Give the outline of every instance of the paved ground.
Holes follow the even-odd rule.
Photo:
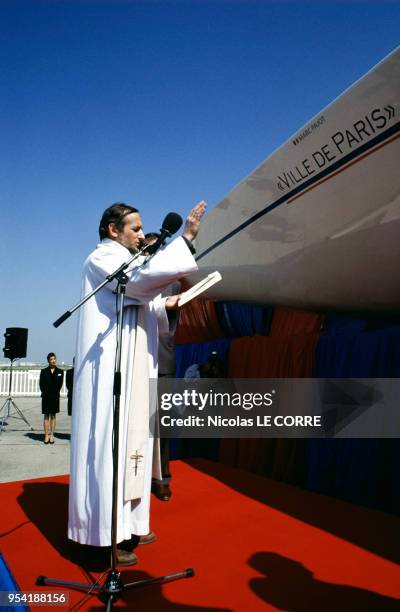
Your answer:
[[[21,398],[17,397],[13,399],[20,410],[33,428],[33,432],[14,408],[10,407],[9,415],[5,420],[4,430],[0,434],[0,482],[8,482],[69,473],[70,419],[67,413],[67,399],[60,399],[60,412],[57,416],[57,425],[54,445],[44,444],[43,419],[41,412],[41,398]],[[5,414],[7,417],[7,407],[0,412],[0,424]],[[0,408],[5,403],[6,397],[0,397]]]

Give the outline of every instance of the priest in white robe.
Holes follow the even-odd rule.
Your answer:
[[[169,331],[166,308],[176,306],[175,298],[155,299],[166,286],[197,269],[191,244],[197,233],[205,208],[204,202],[200,202],[189,214],[182,235],[160,249],[146,265],[140,268],[136,261],[127,273],[129,279],[126,287],[121,365],[122,387],[121,385],[117,519],[117,543],[130,540],[133,534],[139,536],[149,534],[149,517],[151,476],[160,477],[159,461],[153,466],[153,439],[149,434],[149,412],[151,408],[149,398],[149,379],[157,379],[157,334]],[[71,462],[68,537],[77,542],[94,546],[109,546],[111,542],[112,491],[113,468],[112,453],[113,399],[114,368],[116,353],[116,296],[113,292],[117,284],[113,280],[81,307],[78,322],[71,437]],[[91,291],[141,247],[144,239],[141,220],[137,210],[124,204],[115,204],[104,212],[99,229],[101,241],[87,259],[83,268],[82,297]]]

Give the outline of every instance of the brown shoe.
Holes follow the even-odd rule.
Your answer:
[[[151,532],[146,535],[144,535],[140,536],[139,545],[149,544],[154,542],[157,538],[156,534],[153,532]]]
[[[164,484],[152,483],[152,491],[156,497],[162,501],[169,501],[172,495],[172,493],[170,488],[168,484]]]
[[[129,566],[134,565],[138,563],[138,557],[132,552],[127,551],[120,549],[117,548],[117,564],[120,565],[125,566]]]

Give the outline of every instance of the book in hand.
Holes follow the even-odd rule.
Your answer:
[[[195,285],[186,291],[182,293],[179,299],[178,306],[180,307],[196,297],[208,289],[213,285],[222,280],[221,274],[217,270],[216,272],[211,273]]]

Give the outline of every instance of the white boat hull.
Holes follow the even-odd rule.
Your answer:
[[[400,276],[398,272],[400,257],[400,49],[397,49],[305,126],[234,189],[212,210],[204,222],[196,243],[200,273],[193,277],[193,282],[206,273],[216,270],[221,272],[223,280],[212,288],[207,295],[217,300],[235,300],[321,310],[334,309],[369,310],[397,310],[400,306]]]

